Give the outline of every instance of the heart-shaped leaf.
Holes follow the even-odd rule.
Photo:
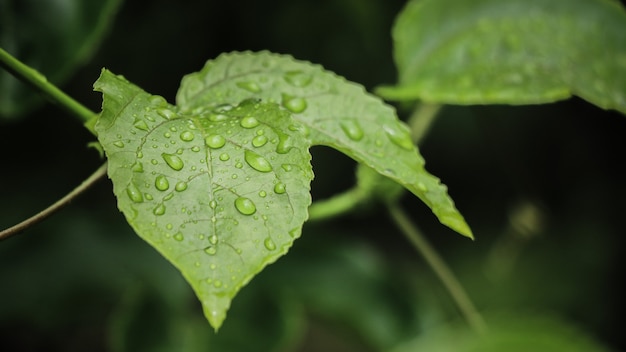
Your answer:
[[[472,237],[471,230],[448,195],[446,186],[424,169],[424,161],[411,139],[408,127],[397,118],[395,110],[376,97],[367,93],[363,87],[325,70],[321,66],[296,60],[289,56],[262,52],[256,53],[245,52],[224,54],[213,60],[208,61],[201,71],[186,76],[183,80],[177,96],[177,104],[184,112],[225,102],[233,104],[244,99],[255,98],[278,103],[293,113],[293,118],[306,127],[313,144],[330,146],[403,185],[429,206],[442,223],[468,237]]]
[[[307,209],[310,204],[310,182],[313,177],[308,149],[311,143],[302,132],[303,128],[285,110],[274,104],[248,100],[239,104],[181,111],[160,96],[150,95],[122,78],[104,69],[94,88],[104,94],[103,110],[94,128],[109,160],[109,172],[120,209],[136,232],[178,268],[193,288],[203,305],[206,317],[215,329],[219,328],[237,291],[265,266],[285,254],[295,239],[300,236],[301,228],[308,216]]]
[[[626,11],[617,1],[605,0],[421,0],[409,2],[398,17],[393,29],[394,56],[399,72],[398,86],[381,88],[377,91],[386,98],[397,100],[416,100],[454,104],[490,104],[499,103],[514,104],[547,103],[567,98],[574,94],[605,109],[613,109],[626,113],[626,15]]]

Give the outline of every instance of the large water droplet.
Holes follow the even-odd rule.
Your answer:
[[[245,154],[245,161],[254,169],[261,172],[268,172],[272,171],[272,167],[270,163],[265,158],[254,152],[246,149]]]
[[[241,214],[246,215],[251,215],[255,213],[256,211],[256,207],[254,203],[248,198],[242,197],[238,197],[235,201],[235,206],[236,208]]]
[[[160,175],[156,177],[155,182],[155,186],[158,190],[163,191],[167,191],[165,190],[169,189],[169,182],[167,178],[163,175]]]
[[[248,116],[241,119],[240,124],[242,127],[250,129],[251,128],[253,128],[259,125],[259,121],[254,117],[250,116]]]
[[[278,182],[280,183],[275,184],[274,188],[274,192],[277,194],[284,194],[286,191],[286,186],[284,183]]]
[[[257,147],[261,147],[264,145],[268,142],[268,138],[266,136],[262,135],[259,135],[254,138],[253,137],[252,144],[253,146],[259,148]]]
[[[298,70],[299,71],[291,71],[287,72],[284,76],[284,79],[291,85],[297,87],[303,87],[308,86],[311,82],[313,78],[312,76],[308,74]]]
[[[340,123],[341,128],[347,137],[354,141],[359,141],[363,138],[364,134],[364,133],[357,121],[353,120],[345,120],[341,122]]]
[[[174,154],[172,154],[162,153],[161,155],[164,160],[167,164],[169,166],[174,170],[179,171],[184,167],[184,163],[180,157]]]
[[[282,104],[285,108],[294,113],[300,113],[304,111],[307,107],[307,103],[305,102],[307,101],[302,98],[298,97],[293,97],[283,93],[282,98]]]
[[[261,87],[255,82],[251,81],[245,81],[243,82],[238,82],[236,83],[237,87],[238,87],[253,93],[257,93],[261,91]]]
[[[175,240],[179,241],[183,241],[184,239],[184,235],[180,232],[176,233],[173,237]]]
[[[158,109],[157,112],[160,116],[168,120],[170,120],[177,116],[176,115],[174,112],[169,109]]]
[[[215,135],[210,135],[205,138],[205,142],[207,146],[214,149],[218,149],[223,147],[225,145],[226,141],[224,137],[220,135],[214,134]]]
[[[141,192],[135,185],[131,183],[126,189],[127,194],[132,201],[136,203],[140,203],[143,202],[143,197]]]
[[[276,148],[276,152],[280,154],[285,154],[289,152],[293,147],[293,140],[289,135],[280,133],[282,134],[279,134],[279,140]]]
[[[276,249],[276,245],[273,240],[269,237],[267,237],[264,241],[264,245],[266,249],[271,251]]]
[[[192,141],[195,137],[194,133],[190,131],[185,131],[180,134],[180,139],[184,141]]]
[[[411,150],[415,147],[411,139],[409,131],[404,128],[395,128],[387,125],[383,125],[383,128],[387,136],[391,142],[404,149]]]
[[[164,204],[158,204],[153,210],[153,214],[159,216],[165,214],[165,212],[166,208]]]

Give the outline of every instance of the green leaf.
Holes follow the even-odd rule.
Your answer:
[[[122,78],[104,69],[94,88],[104,95],[103,110],[95,128],[109,161],[109,172],[120,209],[136,232],[176,266],[191,285],[202,303],[206,317],[214,328],[219,328],[237,291],[265,266],[282,256],[300,234],[302,225],[308,216],[307,209],[311,202],[309,191],[312,178],[308,139],[301,133],[302,127],[275,104],[247,100],[237,106],[223,105],[213,108],[181,111],[160,96],[150,95]]]
[[[546,103],[568,98],[573,94],[605,109],[613,109],[626,113],[626,13],[621,5],[611,0],[473,0],[422,0],[409,2],[398,17],[393,29],[394,55],[399,73],[399,81],[396,87],[382,87],[377,91],[385,98],[396,100],[416,100],[453,104],[491,104],[498,103],[515,104]]]
[[[0,46],[18,59],[43,74],[52,82],[60,86],[79,66],[89,59],[100,43],[123,0],[59,0],[53,1],[21,0],[19,1],[0,1]],[[29,87],[19,81],[6,71],[0,69],[0,118],[14,118],[27,112],[41,102],[40,97]]]
[[[424,161],[411,139],[408,127],[398,119],[393,108],[385,104],[378,98],[367,93],[362,86],[348,81],[311,63],[296,60],[291,57],[264,52],[255,53],[245,52],[224,54],[214,60],[208,61],[202,70],[184,77],[177,98],[177,104],[184,112],[223,102],[232,104],[244,99],[255,98],[277,103],[293,113],[293,118],[303,124],[313,144],[330,146],[401,184],[417,196],[432,209],[441,222],[465,236],[472,237],[471,230],[448,195],[446,186],[424,169]]]

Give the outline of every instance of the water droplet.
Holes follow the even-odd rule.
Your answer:
[[[220,288],[222,286],[222,282],[219,280],[215,280],[215,282],[213,284],[215,288]]]
[[[176,116],[176,114],[172,111],[169,109],[158,109],[157,112],[160,116],[168,120],[170,120]]]
[[[224,137],[220,135],[210,135],[205,138],[205,144],[211,148],[216,149],[222,148],[225,144],[226,141]]]
[[[143,197],[140,191],[135,185],[131,183],[126,189],[127,194],[132,201],[136,203],[139,203],[143,202]]]
[[[225,153],[221,153],[223,154],[220,154],[219,159],[222,161],[226,161],[230,159],[230,158],[229,154]]]
[[[303,87],[308,86],[311,82],[313,78],[312,76],[308,74],[301,71],[289,71],[284,75],[284,79],[291,85],[297,87]]]
[[[402,128],[394,128],[387,125],[383,125],[383,128],[387,136],[391,141],[391,142],[404,149],[411,150],[415,147],[411,139],[410,134],[408,130],[402,126]]]
[[[218,236],[215,234],[214,234],[209,237],[209,241],[212,245],[216,245],[218,242]]]
[[[188,185],[187,183],[183,181],[178,181],[175,186],[175,190],[179,192],[185,191],[187,189]]]
[[[235,206],[236,208],[241,214],[246,215],[251,215],[255,213],[256,211],[256,207],[254,203],[248,198],[242,197],[238,197],[235,201]]]
[[[164,204],[158,204],[153,210],[153,214],[159,216],[165,214],[165,212],[166,208]]]
[[[293,97],[283,93],[282,98],[282,104],[285,108],[294,113],[300,113],[304,111],[307,107],[307,103],[305,102],[307,101],[302,98],[298,97]]]
[[[179,241],[183,241],[184,239],[184,235],[180,232],[176,233],[173,237],[175,240]]]
[[[241,169],[243,166],[244,165],[240,162],[237,162],[235,165],[235,167]]]
[[[158,107],[162,107],[167,105],[167,101],[161,96],[157,95],[154,95],[150,97],[150,104]]]
[[[165,190],[169,189],[169,182],[167,178],[163,175],[160,175],[156,177],[155,182],[155,186],[158,190],[163,191],[167,191]]]
[[[277,194],[284,194],[286,191],[286,186],[284,183],[278,182],[280,183],[275,184],[274,188],[274,192]]]
[[[233,109],[234,108],[232,105],[228,104],[222,104],[218,105],[212,110],[216,113],[224,113],[229,111]]]
[[[243,82],[238,82],[236,83],[237,87],[238,87],[253,93],[257,93],[261,91],[261,89],[259,85],[255,82],[250,81],[247,81]]]
[[[268,142],[268,138],[266,136],[262,135],[259,135],[254,138],[253,137],[252,144],[253,146],[259,148],[257,147],[261,147],[264,145]]]
[[[345,120],[340,123],[341,128],[347,137],[354,141],[359,141],[363,138],[364,134],[364,133],[357,121],[353,120]]]
[[[140,119],[136,119],[134,123],[134,127],[141,130],[146,131],[150,130],[149,129],[149,127],[145,121]]]
[[[266,249],[271,251],[276,249],[276,245],[273,240],[269,237],[264,240],[264,245]]]
[[[254,169],[261,172],[268,172],[272,171],[272,167],[270,163],[265,158],[254,152],[246,149],[245,154],[245,161]]]
[[[171,137],[171,133],[170,132],[166,132],[162,135],[166,138],[170,138]]]
[[[169,166],[174,170],[178,171],[182,169],[184,166],[184,164],[182,160],[178,155],[172,154],[162,153],[161,155],[164,160],[167,164]]]
[[[217,248],[214,246],[209,246],[204,249],[204,252],[210,255],[215,255],[217,252]]]
[[[422,182],[418,182],[416,185],[419,190],[423,192],[427,192],[428,190],[427,186],[423,183]]]
[[[153,196],[152,195],[148,193],[144,193],[144,197],[148,200],[151,201],[153,200]]]
[[[217,114],[213,113],[215,114],[210,114],[208,119],[213,122],[219,122],[227,120],[229,118],[227,115],[219,113]]]
[[[121,148],[122,148],[126,145],[122,142],[124,141],[117,141],[112,144],[115,146]]]
[[[211,200],[209,203],[210,208],[215,209],[217,206],[217,202],[215,200]]]
[[[280,133],[282,134],[279,134],[279,140],[276,148],[276,152],[280,154],[285,154],[289,152],[293,147],[293,140],[289,135]]]
[[[190,149],[194,152],[198,152],[200,151],[200,147],[196,146],[194,146]]]
[[[190,131],[185,131],[180,134],[180,139],[184,141],[192,141],[195,137],[194,133]]]
[[[144,172],[143,164],[140,162],[135,162],[131,168],[132,171],[135,172],[140,173]]]
[[[293,238],[295,238],[299,236],[300,234],[300,228],[297,228],[297,227],[289,231],[289,235]]]
[[[265,191],[261,191],[257,194],[259,194],[259,196],[263,198],[267,196],[267,193]]]
[[[240,124],[242,127],[250,129],[251,128],[253,128],[259,125],[259,122],[255,117],[249,116],[241,119]]]
[[[292,171],[293,168],[292,165],[288,164],[282,164],[281,167],[284,171],[288,172]]]

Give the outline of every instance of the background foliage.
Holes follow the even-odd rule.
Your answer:
[[[264,270],[234,301],[229,317],[217,336],[211,331],[191,290],[174,269],[133,233],[117,210],[109,181],[104,181],[52,219],[0,245],[0,350],[25,351],[184,351],[217,350],[255,350],[340,351],[387,350],[420,334],[427,335],[443,324],[459,318],[439,283],[379,208],[370,209],[325,223],[307,225],[289,255]],[[467,241],[439,224],[419,201],[408,196],[403,204],[455,270],[479,307],[487,312],[510,311],[526,315],[549,314],[573,329],[581,329],[614,350],[626,349],[619,327],[623,311],[621,280],[624,262],[620,253],[624,246],[622,221],[625,173],[618,163],[626,153],[622,135],[626,128],[625,116],[599,109],[575,97],[564,102],[538,106],[482,106],[446,107],[421,146],[429,171],[443,179],[478,240]],[[205,2],[156,0],[150,3],[124,2],[100,49],[61,87],[93,110],[100,110],[101,94],[90,91],[103,66],[122,74],[138,85],[173,102],[182,75],[200,69],[206,60],[226,51],[266,49],[314,62],[369,88],[395,81],[390,32],[391,24],[405,1],[339,1]],[[94,137],[57,107],[46,105],[20,118],[0,124],[0,148],[3,152],[0,180],[0,228],[18,222],[60,197],[100,165],[98,153],[85,147]],[[354,162],[327,148],[312,149],[315,178],[311,185],[314,201],[348,188],[354,181]],[[46,29],[42,23],[31,24],[34,42]],[[3,85],[0,96],[7,94]]]

